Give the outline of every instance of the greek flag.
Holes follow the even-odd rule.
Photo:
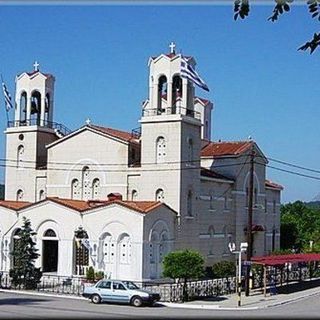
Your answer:
[[[190,80],[198,86],[203,89],[207,91],[209,91],[209,89],[205,82],[201,79],[197,72],[193,69],[191,65],[188,64],[186,60],[182,59],[181,60],[181,76]]]
[[[91,246],[90,248],[90,243],[88,239],[82,239],[82,242],[81,242],[84,247],[89,250],[90,250]]]
[[[5,102],[5,106],[7,113],[12,107],[13,109],[13,106],[11,100],[11,96],[4,82],[2,82],[3,94],[4,94]]]

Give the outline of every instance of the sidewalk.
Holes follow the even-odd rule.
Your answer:
[[[287,290],[287,292],[280,292],[275,295],[270,295],[268,292],[265,298],[261,290],[252,291],[249,296],[245,296],[245,292],[242,292],[241,299],[241,305],[242,306],[238,307],[238,295],[234,294],[211,298],[201,300],[197,300],[184,303],[160,303],[168,307],[179,308],[206,309],[233,310],[249,310],[260,309],[279,305],[287,303],[315,295],[320,295],[320,286],[309,288],[298,291]]]
[[[238,294],[233,294],[192,301],[183,303],[178,303],[160,302],[157,304],[172,308],[210,309],[221,310],[250,310],[261,309],[279,305],[292,302],[297,300],[316,295],[320,295],[320,282],[308,285],[308,283],[292,285],[286,288],[278,288],[278,293],[275,295],[270,295],[268,292],[265,298],[261,290],[251,291],[249,296],[245,296],[245,292],[242,292],[241,299],[241,306],[238,307]],[[41,296],[64,298],[82,300],[87,300],[87,298],[80,296],[50,293],[44,293],[36,291],[31,291],[0,289],[0,292],[4,292],[16,294],[22,294]]]

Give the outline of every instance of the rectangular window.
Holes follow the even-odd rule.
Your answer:
[[[276,211],[276,202],[277,201],[273,200],[273,212],[275,215]]]
[[[266,197],[265,199],[264,212],[267,213],[268,209],[268,207],[267,209],[268,203]]]

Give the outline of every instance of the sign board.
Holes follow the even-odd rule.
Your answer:
[[[252,261],[243,261],[243,265],[246,266],[251,266],[252,265]]]

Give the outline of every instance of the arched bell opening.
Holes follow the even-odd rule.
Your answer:
[[[25,91],[21,93],[20,100],[20,112],[19,121],[19,125],[25,125],[27,117],[27,94]]]
[[[175,75],[172,80],[172,112],[170,112],[174,114],[177,112],[177,108],[179,111],[179,107],[181,107],[182,91],[182,80],[180,76],[181,75]]]
[[[31,96],[31,106],[30,115],[31,125],[40,125],[41,107],[41,96],[40,92],[36,91],[34,91]]]
[[[163,75],[159,77],[158,84],[158,94],[157,113],[159,114],[165,112],[166,103],[167,99],[167,79],[165,75]]]

